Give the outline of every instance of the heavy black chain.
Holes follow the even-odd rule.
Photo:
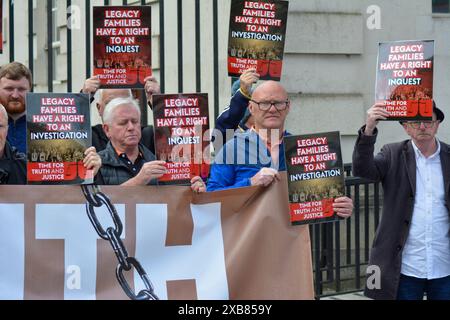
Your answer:
[[[81,187],[84,195],[87,201],[86,206],[86,212],[94,228],[99,236],[103,239],[109,241],[119,262],[116,268],[116,277],[123,290],[130,299],[135,300],[158,300],[157,296],[154,292],[154,288],[149,277],[137,259],[129,256],[125,246],[121,239],[123,228],[122,222],[114,206],[106,195],[101,192],[99,187],[95,185],[82,185]],[[130,271],[134,266],[145,285],[146,289],[142,290],[136,295],[126,280],[124,275],[124,271]],[[114,223],[114,227],[110,227],[105,230],[98,219],[94,208],[101,207],[105,205]]]

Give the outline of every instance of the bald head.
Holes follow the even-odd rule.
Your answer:
[[[258,99],[262,96],[265,96],[274,94],[278,96],[283,96],[284,98],[282,99],[287,100],[288,96],[287,92],[283,86],[278,82],[274,81],[266,81],[260,85],[254,90],[252,95],[252,99],[259,101]]]
[[[117,98],[132,98],[132,93],[130,89],[104,89],[99,91],[99,99],[97,105],[98,110],[101,117],[103,118],[103,113],[107,104],[113,100]]]
[[[249,108],[254,120],[254,126],[257,131],[261,129],[278,130],[281,134],[284,130],[284,125],[286,117],[289,112],[290,104],[287,93],[283,86],[278,82],[272,81],[267,81],[256,88],[253,93],[251,102],[249,104]]]

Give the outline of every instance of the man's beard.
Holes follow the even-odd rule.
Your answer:
[[[14,101],[9,100],[4,106],[8,114],[15,115],[21,114],[25,112],[25,105],[22,101],[18,100],[12,100]]]

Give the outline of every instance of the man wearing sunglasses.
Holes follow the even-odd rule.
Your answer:
[[[370,270],[378,270],[378,275],[368,274],[365,294],[373,299],[422,300],[426,292],[427,300],[450,300],[450,226],[449,221],[450,147],[436,138],[437,131],[444,118],[444,114],[433,101],[433,115],[431,120],[423,121],[406,121],[401,123],[406,133],[411,139],[396,143],[385,145],[378,154],[374,157],[374,147],[378,131],[376,127],[379,120],[385,120],[389,115],[382,104],[376,104],[369,109],[365,126],[360,129],[353,156],[353,171],[354,175],[382,182],[384,193],[383,214],[374,240],[369,262]],[[371,276],[380,276],[379,284],[371,282]]]
[[[251,114],[254,119],[254,127],[244,132],[239,132],[219,151],[211,168],[210,177],[207,184],[207,191],[212,191],[251,186],[267,187],[280,180],[279,171],[286,171],[283,137],[288,134],[285,130],[285,121],[290,109],[290,103],[287,92],[280,83],[273,81],[266,81],[253,91],[248,107]],[[351,215],[353,206],[352,200],[346,196],[335,199],[334,207],[337,214],[345,219]]]

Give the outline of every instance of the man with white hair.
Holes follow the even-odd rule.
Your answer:
[[[8,129],[8,115],[4,107],[0,104],[0,184],[26,184],[26,159],[24,154],[18,152],[15,148],[11,147],[7,141],[6,141]]]
[[[109,102],[116,98],[132,98],[132,93],[130,89],[99,89],[98,92],[98,99],[96,105],[101,119],[103,119],[103,113],[106,106]],[[92,143],[99,152],[105,149],[109,141],[103,129],[103,124],[101,123],[92,127]]]
[[[157,184],[157,179],[162,177],[167,171],[165,165],[165,161],[156,161],[153,153],[140,143],[141,135],[140,122],[141,114],[139,106],[135,100],[130,98],[115,98],[106,107],[103,113],[103,128],[110,141],[105,149],[99,153],[102,160],[102,166],[95,182],[100,185],[113,185],[134,186],[153,185]],[[193,191],[204,192],[206,188],[200,177],[194,177],[191,182]]]
[[[83,88],[80,92],[93,95],[98,91],[98,99],[96,104],[100,117],[103,118],[103,113],[106,106],[109,102],[116,98],[133,98],[131,89],[100,89],[100,81],[98,76],[93,76],[85,81]],[[92,143],[98,152],[105,149],[109,140],[103,129],[103,124],[98,124],[92,127]],[[152,126],[141,127],[142,134],[141,143],[154,153],[154,134]],[[153,94],[160,93],[160,87],[155,77],[147,77],[145,80],[145,92],[150,105],[151,99]]]

